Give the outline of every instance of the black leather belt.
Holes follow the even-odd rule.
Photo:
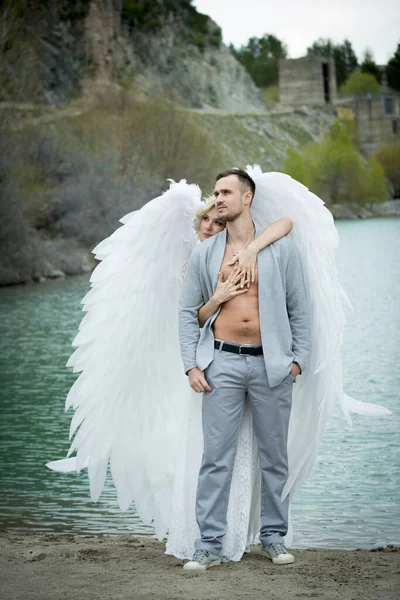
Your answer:
[[[242,345],[229,343],[216,340],[214,342],[214,348],[222,351],[229,352],[241,355],[246,355],[257,356],[263,354],[263,350],[262,345]]]

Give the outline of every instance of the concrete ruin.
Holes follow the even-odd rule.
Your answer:
[[[311,55],[306,55],[308,56],[296,59],[281,59],[279,62],[279,82],[280,102],[282,105],[293,106],[305,105],[310,106],[318,106],[333,105],[337,99],[337,89],[335,67],[334,59]]]
[[[341,100],[338,105],[338,117],[342,120],[351,120],[355,121],[359,149],[363,154],[370,155],[374,154],[380,147],[390,144],[400,144],[400,94],[393,91],[385,91],[387,92],[372,94],[366,94]]]

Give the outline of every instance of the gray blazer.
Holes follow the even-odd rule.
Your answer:
[[[278,386],[288,374],[294,361],[298,363],[303,371],[307,367],[310,351],[310,330],[307,299],[300,259],[297,251],[290,237],[286,236],[267,247],[258,254],[259,311],[261,336],[265,363],[270,387]],[[212,325],[219,313],[220,308],[206,323],[201,330],[198,326],[198,311],[212,296],[216,288],[226,243],[226,229],[220,233],[197,245],[193,251],[188,263],[180,301],[179,326],[181,352],[185,373],[195,367],[205,370],[214,358],[214,338]]]

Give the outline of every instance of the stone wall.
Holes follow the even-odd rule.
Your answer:
[[[389,144],[400,143],[400,95],[391,94],[391,95],[376,94],[365,97],[355,98],[352,104],[357,127],[358,142],[360,150],[365,154],[370,155],[374,153],[379,147]],[[385,102],[389,98],[391,98],[392,112],[385,112]]]
[[[321,106],[328,104],[334,104],[337,97],[337,90],[335,70],[335,65],[333,59],[310,55],[299,59],[281,59],[279,65],[279,77],[280,103],[284,105],[296,106],[300,105]]]

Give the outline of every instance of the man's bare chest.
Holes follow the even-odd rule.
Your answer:
[[[220,269],[222,276],[222,280],[223,282],[227,281],[230,276],[241,270],[239,263],[238,257],[234,257],[231,252],[227,249],[224,254],[221,264]],[[255,284],[258,283],[258,268],[256,272]]]

